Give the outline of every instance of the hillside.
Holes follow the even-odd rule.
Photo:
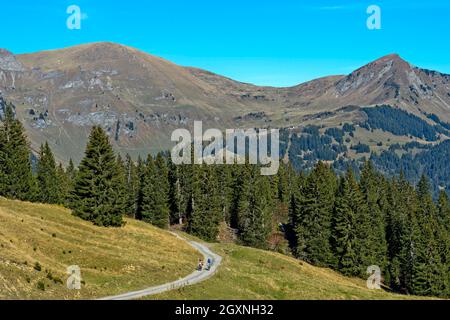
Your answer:
[[[164,231],[142,222],[128,219],[124,228],[100,228],[73,216],[67,209],[57,206],[27,203],[0,198],[0,299],[66,299],[95,298],[144,288],[172,281],[187,275],[193,271],[198,259],[201,255],[185,242]],[[81,269],[81,275],[84,282],[80,291],[66,289],[66,268],[71,265],[78,265]],[[38,288],[40,281],[45,285],[44,289]]]
[[[367,289],[365,280],[345,277],[329,269],[316,267],[296,259],[277,253],[229,244],[215,244],[211,246],[213,250],[223,257],[222,265],[214,277],[205,282],[147,298],[152,299],[255,299],[315,299],[414,299],[414,296],[407,296],[389,293],[383,290],[371,290]]]
[[[1,248],[0,261],[0,299],[87,299],[122,293],[175,280],[192,272],[199,256],[190,246],[167,232],[128,218],[126,227],[118,229],[97,227],[72,216],[68,210],[55,206],[27,203],[0,198]],[[405,299],[414,297],[397,295],[381,291],[367,290],[364,280],[348,278],[328,269],[319,268],[281,254],[229,244],[211,244],[211,249],[224,258],[216,275],[205,282],[152,297],[159,299]],[[69,290],[65,287],[67,265],[80,265],[83,281],[81,291]],[[39,282],[44,283],[44,290],[38,287]],[[39,272],[36,262],[42,267]]]
[[[178,66],[166,60],[126,46],[112,43],[94,43],[64,49],[17,55],[5,50],[0,50],[0,94],[15,104],[18,117],[23,121],[34,150],[47,139],[59,160],[66,162],[70,156],[76,161],[80,159],[90,126],[97,124],[107,130],[117,150],[135,156],[166,149],[171,146],[170,135],[175,128],[192,126],[194,120],[204,120],[205,126],[223,129],[241,127],[276,127],[285,128],[302,126],[306,124],[319,124],[334,127],[343,122],[359,123],[365,119],[365,114],[358,109],[341,109],[350,105],[360,107],[388,104],[406,111],[431,123],[435,121],[426,115],[434,115],[447,124],[450,120],[450,75],[415,67],[394,53],[369,63],[349,74],[325,77],[287,88],[261,87],[236,81],[201,69]]]

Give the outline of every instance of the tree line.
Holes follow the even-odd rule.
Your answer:
[[[428,179],[423,175],[415,189],[401,174],[398,178],[388,179],[374,169],[373,164],[369,161],[362,166],[360,181],[356,180],[353,171],[349,169],[344,176],[337,176],[329,166],[321,162],[307,175],[294,175],[291,187],[289,208],[296,256],[315,265],[332,268],[348,276],[367,277],[366,271],[368,266],[377,265],[382,270],[385,284],[399,292],[421,295],[450,295],[450,213],[449,199],[445,191],[441,191],[438,202],[433,202]]]
[[[187,232],[209,241],[216,241],[222,224],[236,229],[240,244],[264,249],[269,247],[270,236],[279,229],[279,222],[289,241],[293,254],[298,258],[318,266],[329,267],[349,276],[367,277],[366,270],[369,265],[379,265],[384,277],[384,283],[396,291],[420,295],[450,296],[450,205],[446,192],[442,191],[437,202],[433,201],[428,180],[424,175],[414,188],[403,176],[388,179],[375,170],[371,162],[366,162],[361,170],[360,179],[356,179],[352,170],[348,169],[345,175],[338,176],[329,165],[319,161],[311,172],[297,171],[289,164],[281,165],[277,175],[261,177],[258,165],[174,165],[166,152],[135,161],[127,154],[124,159],[113,151],[108,135],[99,127],[94,127],[90,134],[84,157],[77,169],[71,160],[66,168],[56,162],[47,142],[40,147],[36,169],[32,169],[29,146],[21,123],[15,119],[11,104],[7,105],[3,121],[0,126],[0,195],[8,198],[63,205],[71,209],[74,215],[100,226],[122,227],[126,216],[150,223],[161,228],[167,228],[172,224],[182,224]],[[284,221],[277,218],[284,209],[288,212]]]

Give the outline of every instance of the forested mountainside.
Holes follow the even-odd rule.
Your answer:
[[[282,145],[281,152],[283,157],[287,154],[294,167],[300,170],[311,169],[318,160],[329,162],[338,172],[344,172],[349,165],[357,172],[363,163],[369,159],[373,162],[377,169],[389,176],[397,176],[402,172],[406,179],[416,184],[423,173],[431,178],[435,195],[441,188],[450,191],[450,170],[448,164],[450,153],[450,125],[433,114],[428,116],[426,120],[400,109],[385,105],[368,108],[352,108],[353,112],[359,112],[363,114],[361,122],[354,123],[340,123],[335,126],[322,126],[310,125],[303,127],[285,129],[281,135]]]
[[[71,209],[74,215],[102,227],[123,227],[127,216],[164,228],[174,225],[204,240],[216,241],[225,235],[243,245],[291,254],[314,265],[332,268],[348,276],[364,277],[368,269],[374,267],[382,270],[384,284],[397,292],[421,295],[446,297],[450,295],[449,269],[450,235],[450,206],[448,193],[441,191],[437,200],[433,200],[428,178],[423,173],[417,185],[410,184],[401,173],[399,177],[388,178],[376,171],[371,161],[364,161],[359,180],[350,166],[344,174],[338,174],[326,163],[318,161],[310,172],[297,171],[289,164],[282,164],[275,176],[261,176],[258,165],[242,164],[220,165],[174,164],[168,155],[161,152],[155,157],[150,154],[145,160],[139,159],[136,164],[128,155],[125,160],[114,152],[107,133],[99,126],[93,127],[80,165],[76,168],[72,161],[66,169],[56,162],[51,147],[46,143],[40,146],[36,172],[32,171],[31,153],[22,124],[15,117],[12,106],[7,103],[0,127],[0,196],[15,199],[63,205]],[[307,127],[306,134],[329,144],[338,131],[329,129],[323,137],[317,127]],[[357,130],[350,125],[345,125],[346,134]],[[448,140],[439,144],[446,146]]]

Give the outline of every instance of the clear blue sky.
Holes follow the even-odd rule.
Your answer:
[[[450,73],[450,0],[357,0],[349,1],[313,0],[309,1],[295,0],[163,0],[128,0],[124,1],[102,0],[48,0],[42,1],[20,0],[16,1],[2,1],[0,24],[1,31],[0,46],[16,53],[24,53],[70,46],[89,42],[108,41],[122,43],[165,58],[179,64],[203,68],[242,81],[265,85],[283,86],[291,85],[322,76],[333,74],[345,74],[360,66],[385,54],[397,52],[405,59],[416,65]],[[67,6],[77,4],[85,15],[80,30],[70,30],[66,28]],[[381,30],[368,30],[366,26],[366,8],[374,3],[381,8]]]

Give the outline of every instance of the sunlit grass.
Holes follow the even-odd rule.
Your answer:
[[[200,254],[187,244],[167,232],[138,221],[127,219],[124,228],[108,228],[98,227],[71,215],[70,211],[62,207],[13,201],[0,198],[0,299],[64,299],[100,297],[143,288],[175,280],[192,272]],[[83,282],[81,291],[67,289],[66,284],[67,275],[66,270],[69,265],[79,265]],[[41,271],[35,270],[36,262],[41,266]],[[46,289],[42,291],[41,281]]]

